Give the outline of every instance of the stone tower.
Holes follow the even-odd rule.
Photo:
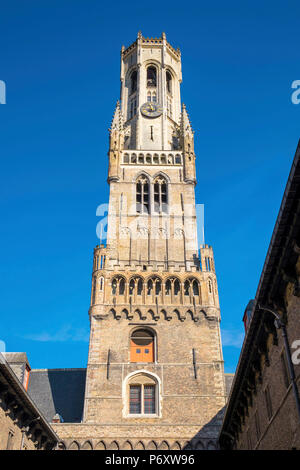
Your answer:
[[[185,106],[181,104],[180,91],[181,77],[181,53],[169,44],[164,33],[160,38],[144,38],[140,32],[136,41],[126,49],[121,47],[121,99],[116,106],[110,130],[108,155],[110,195],[106,246],[98,245],[94,251],[90,315],[90,339],[83,421],[77,425],[60,427],[60,436],[64,439],[76,438],[83,442],[88,439],[94,448],[105,449],[180,449],[187,448],[200,449],[215,448],[220,424],[221,411],[225,404],[225,393],[218,292],[212,247],[205,245],[198,248],[194,189],[196,183],[195,168],[194,135]]]

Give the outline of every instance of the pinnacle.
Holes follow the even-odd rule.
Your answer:
[[[187,133],[191,133],[193,134],[194,132],[192,128],[189,116],[187,112],[185,104],[183,102],[182,106],[182,110],[180,118],[180,126],[182,134],[182,135],[186,135]]]
[[[119,99],[116,104],[116,106],[111,124],[110,129],[109,128],[110,133],[115,130],[119,131],[120,132],[123,130],[124,122],[123,116],[120,104],[120,103]]]

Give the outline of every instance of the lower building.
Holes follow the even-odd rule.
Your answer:
[[[56,447],[58,440],[57,436],[46,419],[31,398],[27,392],[27,388],[30,369],[27,358],[26,353],[0,353],[0,450],[50,450]]]
[[[248,303],[244,316],[246,332],[220,435],[220,448],[227,449],[283,450],[292,449],[300,449],[300,412],[299,397],[300,375],[300,290],[299,286],[300,270],[300,143],[299,143],[288,180],[254,301]]]

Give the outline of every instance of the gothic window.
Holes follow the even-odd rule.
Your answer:
[[[131,279],[129,286],[129,295],[133,295],[134,293],[134,288],[135,284],[134,279]]]
[[[175,164],[181,164],[181,156],[177,154],[175,157]]]
[[[125,281],[122,277],[119,282],[119,295],[124,295],[125,289]]]
[[[129,414],[156,414],[156,403],[155,394],[156,386],[151,384],[152,385],[130,385],[130,401]]]
[[[150,102],[151,102],[151,92],[148,92],[147,95],[147,101]]]
[[[187,279],[184,284],[184,295],[187,296],[189,295],[189,282]]]
[[[133,71],[131,75],[130,90],[131,95],[133,93],[137,90],[137,71]]]
[[[147,295],[151,295],[152,294],[153,286],[153,281],[150,279],[147,284]]]
[[[155,179],[154,184],[154,208],[155,212],[160,213],[166,213],[168,212],[167,208],[168,204],[167,184],[166,179],[161,176],[160,176]]]
[[[129,163],[129,155],[128,154],[124,154],[123,161],[125,163]]]
[[[198,280],[194,278],[190,278],[186,280],[184,284],[184,294],[185,296],[189,296],[190,294],[194,297],[199,297],[200,293],[200,288]]]
[[[113,279],[112,284],[112,295],[116,295],[117,289],[117,280],[115,279]]]
[[[157,72],[155,67],[153,66],[149,66],[147,69],[147,87],[156,87],[157,85]]]
[[[143,287],[143,283],[142,279],[138,279],[137,286],[137,295],[142,295]]]
[[[170,93],[172,92],[172,77],[170,72],[168,70],[166,73],[166,78],[167,92]]]
[[[199,296],[199,291],[198,282],[195,280],[194,279],[192,286],[193,284],[193,295],[198,296]]]
[[[205,261],[206,271],[210,271],[211,270],[210,265],[210,259],[207,257],[205,257]]]
[[[166,282],[165,291],[166,295],[170,295],[171,293],[171,280],[168,279]]]
[[[155,294],[158,295],[160,294],[161,290],[161,281],[159,280],[157,280],[155,284]]]
[[[100,283],[99,290],[102,291],[103,289],[103,282],[104,280],[102,276],[100,279]]]
[[[138,178],[136,185],[136,212],[141,214],[145,213],[149,213],[149,184],[148,179],[144,176],[143,175]]]
[[[180,292],[180,283],[178,279],[175,279],[174,284],[174,295],[178,295]]]
[[[157,97],[155,92],[153,92],[152,95],[152,102],[156,102],[157,101]]]
[[[94,278],[93,282],[93,286],[92,290],[93,290],[92,298],[92,302],[93,304],[95,303],[96,295],[96,278]]]
[[[154,362],[154,335],[150,330],[146,329],[139,329],[134,331],[131,335],[130,342],[130,362]]]

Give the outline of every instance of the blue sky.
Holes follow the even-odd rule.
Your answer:
[[[255,293],[299,136],[300,106],[291,102],[291,83],[300,78],[299,22],[300,4],[295,1],[264,1],[166,2],[162,3],[122,2],[105,3],[93,0],[12,1],[1,4],[0,29],[0,77],[7,85],[7,105],[0,105],[1,205],[1,317],[0,340],[5,342],[8,351],[27,351],[32,368],[85,367],[87,360],[89,325],[88,315],[93,248],[96,244],[96,207],[108,200],[107,169],[108,130],[119,91],[120,48],[134,41],[139,29],[146,36],[160,36],[164,30],[171,45],[181,48],[183,72],[182,97],[187,107],[195,133],[198,183],[196,189],[197,203],[205,203],[205,239],[214,249],[221,305],[225,370],[232,373],[237,362],[243,335],[242,315],[247,302]]]

